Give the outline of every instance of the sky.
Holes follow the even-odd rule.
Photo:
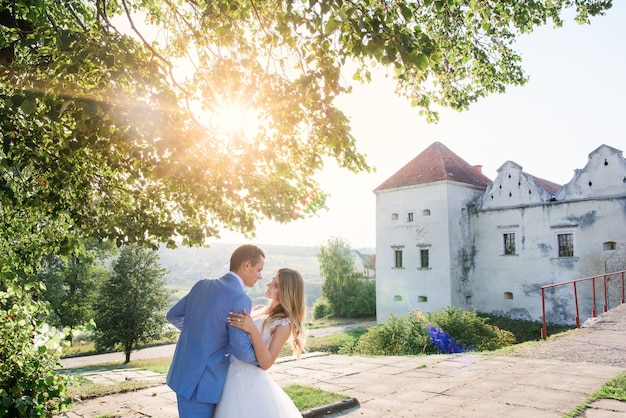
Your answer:
[[[522,57],[522,64],[530,80],[522,87],[509,87],[506,93],[487,97],[472,105],[468,111],[460,112],[449,110],[440,111],[440,122],[430,125],[408,101],[395,95],[395,83],[381,74],[368,85],[354,85],[352,94],[337,101],[338,106],[350,119],[358,150],[367,155],[368,163],[375,168],[376,172],[355,174],[329,165],[317,177],[323,190],[331,195],[326,202],[328,209],[311,218],[284,224],[264,222],[257,227],[256,238],[251,240],[227,231],[223,233],[220,242],[310,246],[321,246],[333,237],[343,238],[355,248],[375,248],[375,188],[434,142],[439,141],[471,165],[483,165],[483,173],[492,180],[496,178],[498,168],[510,160],[522,166],[524,172],[560,184],[571,181],[575,169],[584,169],[590,153],[603,143],[626,152],[626,1],[616,1],[606,15],[592,18],[590,25],[579,25],[571,19],[555,30],[549,25],[519,39],[515,47]]]

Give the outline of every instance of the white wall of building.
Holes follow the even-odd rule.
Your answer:
[[[467,217],[467,203],[477,194],[477,190],[451,182],[440,182],[379,192],[377,196],[377,243],[376,248],[377,302],[378,322],[383,321],[391,315],[402,316],[415,309],[426,312],[449,306],[458,301],[451,296],[458,293],[458,281],[450,279],[457,276],[457,262],[459,255],[459,245],[463,240],[460,226],[462,216]],[[402,268],[395,267],[395,253],[402,250]],[[428,251],[428,267],[422,267],[421,250]],[[453,218],[457,220],[453,223],[449,222]]]
[[[466,184],[445,181],[377,191],[377,318],[380,323],[391,315],[399,316],[416,309],[426,312],[452,306],[536,321],[542,321],[541,286],[603,274],[608,270],[625,269],[623,255],[626,250],[626,163],[619,150],[603,145],[589,155],[589,162],[583,170],[577,170],[571,182],[563,186],[554,197],[523,171],[521,166],[509,161],[500,168],[497,178],[483,191]],[[547,291],[546,317],[549,322],[573,324],[575,311],[572,286]],[[592,315],[593,304],[591,282],[577,285],[581,322]],[[572,234],[574,254],[570,256],[558,256],[558,234]],[[504,234],[515,234],[515,254],[504,254]],[[604,307],[602,281],[596,283],[596,309],[599,314]],[[420,249],[429,249],[429,268],[420,268]],[[394,252],[397,248],[403,251],[402,269],[394,266]]]

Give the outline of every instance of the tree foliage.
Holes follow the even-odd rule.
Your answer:
[[[119,256],[113,266],[113,272],[110,278],[103,287],[96,308],[96,326],[95,336],[96,346],[100,349],[113,349],[120,345],[125,354],[127,364],[130,360],[131,351],[139,344],[149,342],[162,336],[165,330],[166,321],[163,312],[167,304],[167,294],[162,277],[168,272],[158,263],[158,255],[155,251],[137,245],[129,244],[122,247]]]
[[[103,262],[117,252],[117,248],[107,242],[103,243],[91,240],[86,243],[87,248],[84,254],[77,254],[65,260],[55,254],[50,254],[44,259],[42,268],[36,277],[47,286],[41,296],[49,303],[50,314],[47,319],[51,325],[61,328],[68,327],[73,330],[90,322],[94,317],[94,308],[100,288],[109,276],[109,272]],[[71,342],[71,333],[68,337]]]
[[[17,276],[4,272],[0,284],[0,338],[0,417],[25,417],[52,416],[66,409],[71,402],[71,398],[67,397],[67,378],[56,374],[55,369],[60,366],[59,357],[61,333],[48,329],[43,320],[48,314],[44,301],[37,299],[44,287],[40,283],[24,283]]]
[[[501,1],[457,0],[276,1],[148,1],[1,0],[0,5],[0,183],[3,208],[17,207],[38,227],[70,229],[123,242],[163,241],[173,245],[172,237],[178,235],[196,244],[226,228],[250,234],[261,217],[286,222],[320,209],[325,197],[314,178],[328,156],[352,171],[369,170],[365,157],[357,151],[346,116],[335,106],[335,98],[351,90],[345,68],[356,63],[355,80],[369,81],[371,65],[388,67],[397,81],[398,91],[435,119],[434,105],[463,109],[479,98],[525,81],[520,58],[513,48],[516,36],[551,21],[560,26],[562,11],[573,8],[581,23],[611,7],[610,0]],[[248,109],[248,124],[231,131],[221,130],[218,122],[232,106]]]
[[[356,297],[362,284],[361,281],[362,275],[355,271],[354,256],[349,242],[339,237],[332,237],[325,244],[321,245],[318,255],[321,276],[323,277],[322,291],[322,295],[328,302],[329,310],[332,315],[344,317],[350,317],[349,301]]]
[[[285,223],[323,208],[325,195],[313,176],[330,160],[351,171],[370,170],[364,155],[357,150],[346,116],[335,106],[335,99],[351,90],[346,68],[356,63],[355,80],[370,81],[372,64],[389,68],[399,91],[434,121],[438,105],[463,110],[479,98],[525,81],[520,58],[513,48],[516,36],[551,21],[559,27],[563,11],[573,8],[580,23],[611,8],[611,0],[490,1],[480,0],[369,0],[350,2],[334,0],[287,1],[127,0],[0,0],[0,262],[3,289],[9,289],[11,276],[34,270],[45,254],[75,255],[85,237],[108,238],[119,244],[165,242],[172,247],[177,235],[187,244],[197,244],[227,228],[252,236],[259,220],[266,218]],[[228,107],[248,109],[248,125],[231,131],[219,128]],[[25,298],[24,312],[34,312],[38,302]]]

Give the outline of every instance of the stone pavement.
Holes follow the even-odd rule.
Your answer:
[[[330,355],[310,355],[298,362],[284,360],[274,365],[269,372],[279,385],[284,386],[296,383],[346,395],[357,400],[358,404],[350,408],[322,415],[328,417],[466,417],[470,418],[501,417],[513,418],[517,417],[550,418],[562,417],[583,402],[607,381],[626,371],[626,305],[621,305],[603,314],[589,328],[582,328],[537,344],[490,353],[472,353],[410,357],[373,357]],[[173,418],[177,417],[175,394],[165,384],[130,393],[106,396],[75,403],[74,409],[66,414],[71,418],[100,416]],[[626,418],[626,403],[612,400],[601,400],[594,403],[580,416],[590,418]],[[584,355],[576,356],[561,348],[572,346],[577,352],[584,351]]]

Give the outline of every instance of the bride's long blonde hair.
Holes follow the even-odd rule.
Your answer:
[[[299,359],[305,348],[306,336],[306,331],[303,324],[306,313],[306,305],[304,281],[301,275],[297,270],[286,268],[280,268],[277,273],[279,288],[279,293],[280,303],[272,306],[272,300],[267,307],[266,313],[268,315],[264,322],[264,326],[270,326],[273,322],[284,318],[288,318],[291,324],[291,336],[290,340],[292,349],[294,354]]]

